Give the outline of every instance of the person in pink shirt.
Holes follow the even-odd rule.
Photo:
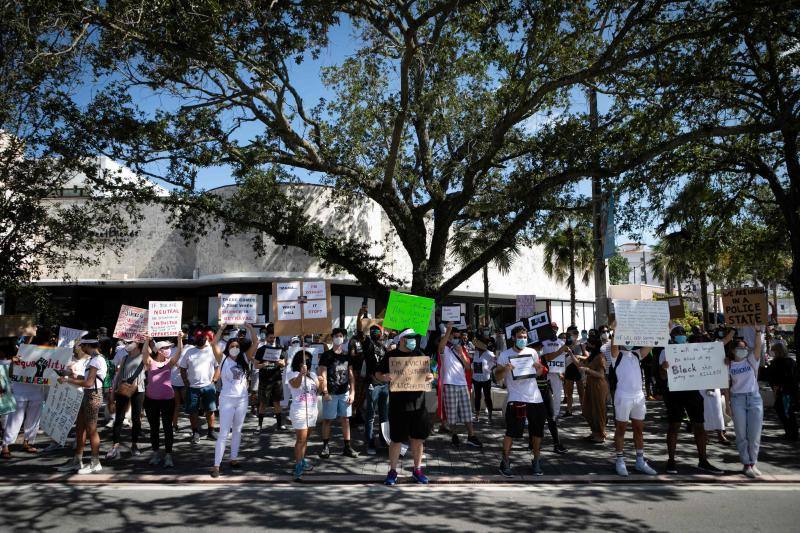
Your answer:
[[[161,464],[166,468],[174,466],[172,458],[173,432],[172,420],[175,393],[172,387],[171,376],[171,371],[179,362],[183,349],[183,333],[179,333],[177,340],[177,348],[170,359],[169,355],[173,344],[168,341],[154,343],[150,337],[146,339],[142,360],[144,366],[147,370],[147,382],[145,390],[144,406],[150,429],[150,437],[152,449],[152,456],[149,463],[154,466]],[[165,453],[161,454],[160,445],[159,421],[164,428]],[[155,351],[155,356],[151,356],[153,347]]]

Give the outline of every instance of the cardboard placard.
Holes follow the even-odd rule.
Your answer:
[[[536,296],[534,295],[516,295],[516,321],[535,314]]]
[[[148,310],[141,308],[126,305],[122,305],[112,337],[128,341],[143,342],[147,335],[148,323]]]
[[[74,347],[76,341],[86,335],[88,331],[59,326],[59,330],[57,346],[62,347]]]
[[[515,328],[519,326],[521,326],[526,327],[522,320],[513,323],[505,326],[505,337],[510,341],[512,337],[511,331]]]
[[[31,330],[35,324],[35,317],[28,315],[0,315],[0,337],[18,337],[23,335],[32,336],[33,334]]]
[[[728,388],[728,371],[725,362],[725,354],[724,345],[720,342],[699,343],[668,344],[665,349],[665,360],[669,363],[668,376],[669,391],[687,391],[723,388]]]
[[[383,323],[384,328],[401,331],[407,328],[413,328],[416,333],[425,334],[428,330],[431,314],[433,314],[436,302],[432,299],[399,292],[391,290]]]
[[[19,362],[14,362],[12,380],[16,382],[44,386],[55,385],[60,372],[65,372],[67,364],[72,360],[73,350],[68,347],[54,347],[24,344],[19,347],[18,354]]]
[[[683,300],[681,297],[669,297],[667,301],[669,306],[670,319],[678,319],[685,318],[685,310]]]
[[[150,337],[172,337],[176,336],[181,332],[182,318],[182,301],[150,301],[148,313],[148,332]]]
[[[389,360],[390,372],[392,379],[389,385],[390,392],[422,392],[430,390],[430,384],[427,380],[427,377],[430,372],[430,359],[425,356],[412,356],[410,357],[391,357]]]
[[[83,390],[68,384],[58,384],[50,388],[42,413],[41,424],[43,431],[59,444],[63,446],[78,415],[83,397]]]
[[[722,290],[722,300],[724,313],[725,323],[730,326],[736,327],[743,326],[768,325],[768,307],[766,290],[762,287],[744,287],[746,288],[728,289]]]
[[[329,333],[331,329],[332,308],[331,304],[330,283],[324,280],[293,280],[272,283],[272,300],[275,336],[289,336],[315,333],[320,334]],[[307,299],[305,303],[297,301],[301,296]]]
[[[669,304],[665,301],[616,300],[613,300],[616,318],[616,328],[614,334],[614,345],[651,346],[666,346],[669,340]]]
[[[441,320],[446,323],[451,322],[457,324],[461,322],[461,310],[459,305],[452,306],[442,306],[441,315]]]
[[[258,322],[257,307],[258,296],[255,294],[218,294],[219,304],[218,315],[219,323],[236,325],[247,324],[252,324]]]

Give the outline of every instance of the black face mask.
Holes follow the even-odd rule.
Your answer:
[[[371,339],[375,341],[380,341],[381,339],[381,334],[378,332],[374,332],[370,334]]]

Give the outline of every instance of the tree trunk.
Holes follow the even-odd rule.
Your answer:
[[[676,281],[678,290],[678,294],[682,299],[683,295],[682,281],[680,277],[677,277]]]
[[[574,242],[574,238],[571,226],[567,231],[568,237],[568,242],[570,253],[568,286],[569,284],[570,294],[571,320],[570,325],[572,326],[576,325],[576,302],[575,269]]]
[[[483,286],[484,292],[483,296],[484,302],[484,327],[490,327],[489,297],[489,278],[488,265],[484,265],[482,271],[483,269]]]
[[[713,305],[714,315],[714,324],[717,325],[718,323],[718,313],[719,315],[718,307],[718,303],[717,286],[715,282],[713,285],[713,295],[714,301]]]
[[[702,308],[702,317],[704,330],[708,331],[709,324],[708,315],[708,281],[705,269],[702,269],[700,273],[701,304]]]
[[[665,293],[670,294],[672,294],[672,280],[668,269],[664,267],[663,274],[663,279],[665,287]]]

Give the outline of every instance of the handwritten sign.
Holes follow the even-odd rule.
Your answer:
[[[15,382],[44,386],[55,385],[60,372],[64,372],[68,363],[72,360],[73,349],[68,347],[53,347],[24,344],[19,346],[18,355],[19,361],[14,363],[12,379]]]
[[[13,394],[11,382],[8,372],[10,367],[4,364],[0,364],[0,416],[16,411],[16,400]]]
[[[276,362],[280,360],[282,352],[281,348],[270,348],[268,347],[264,349],[263,357],[262,361],[267,361]]]
[[[301,285],[301,281],[293,281],[289,282],[276,282],[276,300],[281,301],[296,301],[300,295]]]
[[[670,297],[668,300],[670,316],[671,319],[678,319],[685,318],[685,310],[683,300],[681,297]]]
[[[308,333],[329,333],[331,326],[332,308],[331,303],[329,282],[322,280],[299,280],[295,281],[274,282],[272,287],[273,299],[273,315],[276,319],[274,327],[276,336],[301,335]]]
[[[451,322],[457,324],[461,322],[461,310],[459,304],[454,306],[442,306],[442,322]]]
[[[516,295],[516,320],[531,316],[535,313],[536,295]]]
[[[86,335],[88,331],[59,326],[59,332],[57,344],[60,347],[74,347],[76,341]]]
[[[129,341],[143,342],[147,335],[148,321],[148,310],[141,308],[126,305],[122,305],[118,317],[113,336],[116,338]]]
[[[728,374],[725,359],[724,345],[720,342],[707,342],[705,343],[670,344],[665,347],[665,359],[669,363],[668,376],[669,391],[686,391],[724,388],[728,388]]]
[[[324,319],[328,317],[327,308],[327,301],[323,299],[321,300],[310,300],[303,304],[303,315],[305,319]]]
[[[257,295],[253,294],[219,294],[219,320],[220,324],[252,324],[257,322]]]
[[[150,337],[171,337],[176,336],[181,332],[182,312],[182,301],[150,301],[148,313],[148,329]]]
[[[42,413],[41,424],[43,431],[59,444],[64,445],[71,429],[78,415],[83,397],[83,390],[68,384],[58,384],[50,388]]]
[[[427,377],[430,372],[430,359],[425,356],[412,356],[410,357],[390,357],[389,363],[392,380],[389,385],[391,392],[407,392],[426,391],[430,390],[430,384],[427,380]]]
[[[613,300],[617,325],[614,334],[614,345],[655,346],[665,346],[669,340],[669,307],[667,301],[617,300]]]
[[[505,335],[507,340],[511,341],[512,337],[512,330],[519,326],[525,327],[525,326],[522,320],[506,325],[504,329],[505,329]]]
[[[402,293],[395,291],[391,291],[383,324],[384,328],[393,329],[401,331],[407,328],[413,328],[416,333],[426,333],[430,322],[430,317],[433,312],[436,303],[433,299]]]
[[[754,287],[750,288],[727,289],[722,291],[722,298],[724,314],[726,324],[736,327],[741,326],[765,325],[768,324],[768,312],[767,295],[765,289],[761,287]]]
[[[513,380],[527,379],[536,378],[536,370],[534,365],[535,359],[529,354],[514,356],[509,357],[509,362],[512,366],[512,374]]]

